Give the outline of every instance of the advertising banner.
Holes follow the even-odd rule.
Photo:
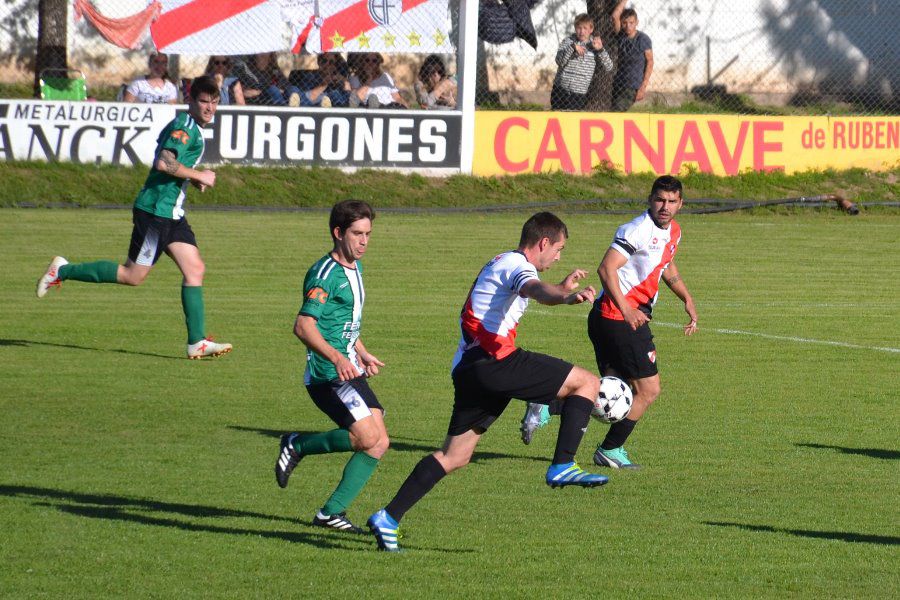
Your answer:
[[[900,163],[900,117],[769,117],[714,115],[665,115],[596,113],[508,112],[478,111],[475,118],[475,145],[473,175],[493,175],[557,171],[584,174],[605,163],[620,171],[676,174],[687,168],[720,175],[733,175],[747,170],[796,172],[814,169],[859,167],[877,171],[888,169]]]
[[[461,115],[434,111],[414,111],[315,109],[305,111],[287,108],[223,107],[218,110],[214,123],[203,131],[206,146],[202,162],[206,165],[226,163],[380,168],[460,169]],[[109,163],[123,165],[148,165],[153,161],[158,133],[185,106],[86,102],[50,102],[30,100],[0,100],[0,160],[69,161],[79,163]]]

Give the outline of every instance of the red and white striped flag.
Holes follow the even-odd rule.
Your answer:
[[[282,17],[280,3],[272,0],[162,0],[162,11],[160,17],[150,27],[152,39],[158,51],[176,54],[218,54],[225,55],[248,54],[286,50],[289,42],[289,30]]]
[[[454,50],[450,40],[450,19],[449,2],[444,0],[319,0],[319,20],[304,42],[308,52],[315,53],[334,51],[365,51],[385,53],[452,53]]]
[[[303,48],[314,54],[331,51],[366,51],[386,53],[450,53],[454,51],[450,39],[449,0],[161,0],[162,10],[159,18],[150,26],[151,36],[158,51],[177,54],[248,54],[291,49],[297,53]]]

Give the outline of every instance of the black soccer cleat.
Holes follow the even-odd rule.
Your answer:
[[[300,434],[294,433],[288,433],[281,436],[279,454],[275,464],[275,474],[277,483],[280,488],[286,488],[290,476],[302,457],[293,447],[292,441]]]
[[[329,516],[324,514],[319,510],[312,521],[312,525],[320,527],[328,528],[355,534],[363,534],[368,532],[356,526],[346,518],[346,512],[342,512]]]

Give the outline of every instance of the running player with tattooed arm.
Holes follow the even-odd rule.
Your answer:
[[[341,480],[330,497],[313,518],[312,525],[355,533],[364,532],[347,518],[346,511],[370,478],[390,444],[384,421],[384,411],[366,379],[376,375],[384,364],[367,350],[360,339],[365,292],[361,259],[367,249],[375,213],[367,203],[359,200],[346,200],[333,205],[329,221],[334,248],[310,267],[304,279],[302,304],[293,331],[307,348],[307,362],[304,379],[308,394],[317,407],[336,424],[337,428],[318,433],[286,433],[281,439],[275,466],[276,481],[282,489],[288,485],[289,478],[301,459],[314,455],[334,453],[352,453],[345,466]]]
[[[649,324],[652,309],[657,299],[661,279],[682,302],[690,321],[683,328],[685,335],[690,336],[697,331],[697,314],[693,299],[676,266],[674,258],[682,237],[681,227],[674,219],[683,204],[681,181],[669,175],[656,178],[648,198],[648,210],[619,228],[598,269],[603,289],[588,316],[588,333],[601,374],[619,377],[629,382],[634,392],[633,405],[627,418],[611,425],[604,439],[594,454],[594,464],[618,469],[636,469],[640,467],[631,461],[624,445],[640,418],[660,394],[660,379],[657,366],[657,354]],[[522,424],[523,440],[541,425],[541,405],[530,405]]]
[[[38,280],[36,292],[38,298],[44,297],[50,287],[59,287],[62,281],[71,280],[95,283],[113,283],[132,286],[141,285],[164,251],[175,262],[183,276],[181,299],[187,330],[187,356],[191,359],[218,356],[231,351],[232,345],[213,341],[206,336],[204,303],[202,286],[205,269],[194,234],[186,219],[183,205],[189,183],[202,192],[216,184],[216,174],[210,170],[196,170],[205,149],[201,129],[212,122],[219,102],[219,90],[213,78],[204,76],[193,79],[187,113],[180,114],[162,130],[157,141],[156,158],[144,185],[135,199],[133,210],[133,228],[127,261],[122,265],[107,260],[72,264],[60,256],[53,257],[45,273]]]
[[[594,301],[595,291],[592,287],[577,289],[586,272],[574,270],[557,285],[542,282],[537,276],[559,259],[568,237],[566,225],[552,213],[542,212],[534,215],[524,224],[518,249],[497,255],[482,268],[471,288],[460,315],[461,338],[451,368],[455,395],[447,435],[441,449],[421,459],[390,502],[370,517],[368,524],[381,550],[399,551],[398,538],[399,520],[446,475],[467,465],[481,437],[506,408],[512,398],[544,404],[555,401],[560,404],[562,417],[554,455],[545,477],[545,483],[553,488],[567,486],[592,487],[605,484],[609,478],[583,471],[574,460],[586,428],[599,387],[599,379],[588,371],[558,358],[517,348],[515,344],[517,326],[531,299],[545,305],[576,304]]]

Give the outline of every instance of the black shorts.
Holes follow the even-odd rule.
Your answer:
[[[384,411],[373,392],[369,386],[365,377],[358,377],[349,381],[343,382],[337,380],[325,383],[307,385],[307,390],[315,405],[333,421],[339,427],[347,429],[356,422],[371,415],[371,410],[376,409]]]
[[[154,215],[138,208],[133,208],[133,228],[128,256],[131,261],[141,266],[151,266],[156,263],[164,250],[173,242],[182,242],[196,247],[197,243],[193,232],[185,217],[177,220]]]
[[[618,376],[627,380],[651,377],[658,373],[656,361],[656,350],[653,340],[653,335],[647,322],[634,331],[624,320],[609,319],[602,317],[598,309],[592,307],[588,317],[588,335],[593,345],[597,364],[601,374],[606,374],[608,369],[613,369]]]
[[[473,429],[484,431],[501,415],[512,398],[538,403],[547,404],[554,400],[573,367],[572,363],[547,355],[518,349],[502,360],[487,358],[458,366],[452,373],[455,392],[453,409],[447,435],[456,436]]]

